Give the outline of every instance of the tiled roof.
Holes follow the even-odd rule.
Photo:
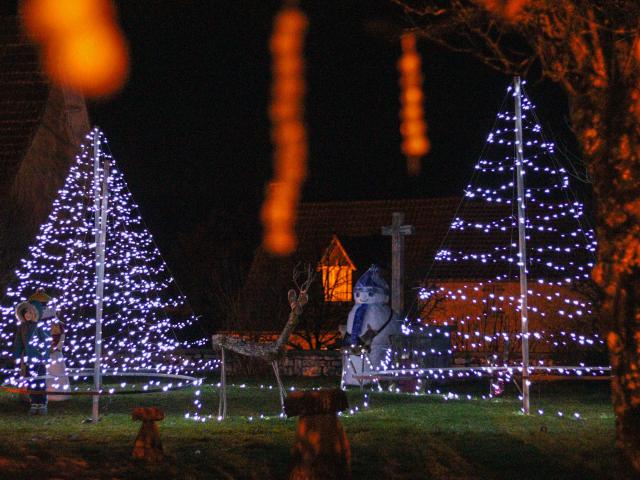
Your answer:
[[[296,228],[298,237],[298,248],[292,256],[284,259],[273,257],[259,248],[254,258],[244,290],[246,298],[243,323],[251,328],[258,324],[261,328],[278,328],[286,314],[286,291],[292,286],[291,276],[294,265],[299,261],[317,263],[330,243],[333,235],[337,235],[347,250],[357,269],[354,273],[354,280],[368,269],[371,262],[380,263],[383,268],[389,266],[390,250],[390,237],[381,236],[381,227],[391,224],[393,212],[405,212],[405,223],[415,226],[415,234],[405,237],[405,261],[408,286],[421,280],[446,234],[460,200],[457,196],[448,198],[383,200],[316,203],[305,203],[300,206]],[[285,303],[274,309],[274,298],[283,298]]]
[[[27,39],[15,17],[0,17],[0,195],[5,195],[18,169],[20,162],[28,148],[43,115],[48,97],[50,86],[40,67],[38,53],[36,49]]]
[[[89,121],[84,98],[78,93],[50,84],[41,68],[38,49],[27,38],[17,17],[0,16],[0,290],[11,275],[17,262],[23,255],[50,211],[52,202],[63,183],[69,167],[89,127]]]
[[[460,201],[457,197],[450,198],[417,199],[316,203],[301,204],[297,227],[299,246],[299,252],[318,257],[317,252],[322,252],[329,244],[332,233],[344,240],[345,246],[359,247],[375,246],[377,251],[385,242],[390,255],[390,237],[381,236],[381,228],[391,224],[392,212],[403,212],[405,216],[405,224],[413,225],[416,233],[405,237],[405,262],[408,278],[421,277],[424,272],[425,266],[433,256],[445,235],[451,220]],[[357,271],[363,273],[370,265],[361,265],[356,263]],[[348,251],[349,255],[357,257],[362,253]],[[390,258],[386,256],[381,262]]]
[[[374,262],[379,264],[388,278],[390,259],[390,237],[381,235],[381,227],[391,224],[392,212],[405,212],[405,224],[414,225],[415,234],[405,237],[405,294],[424,281],[437,283],[446,280],[473,280],[480,281],[494,279],[499,275],[509,275],[512,280],[517,280],[517,225],[511,205],[466,201],[462,203],[459,197],[444,198],[316,203],[301,204],[296,228],[299,242],[298,249],[291,257],[284,259],[272,257],[261,249],[257,251],[245,285],[246,302],[243,322],[248,319],[247,327],[275,328],[282,324],[287,312],[286,292],[292,285],[292,269],[297,262],[309,262],[315,265],[322,257],[334,234],[338,237],[357,268],[353,275],[354,281]],[[559,233],[544,233],[527,231],[533,238],[528,240],[527,251],[531,252],[540,246],[558,243]],[[528,262],[529,276],[561,277],[563,273],[549,274],[546,266]],[[460,255],[457,262],[434,262],[435,255],[442,248]],[[454,217],[460,217],[470,223],[464,231],[449,229]],[[575,228],[575,219],[568,218],[556,224],[561,231],[568,232]],[[487,234],[482,227],[498,219],[504,219],[505,232],[494,227]],[[485,264],[477,258],[461,258],[468,254],[493,254]],[[528,209],[529,219],[533,219],[543,211]],[[273,307],[274,299],[282,299],[276,311]],[[555,260],[559,263],[564,261],[560,252]],[[501,259],[500,255],[511,257],[513,262]],[[496,250],[496,247],[508,247],[507,251]]]

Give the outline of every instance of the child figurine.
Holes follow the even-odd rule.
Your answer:
[[[47,396],[45,392],[46,382],[46,368],[49,357],[50,340],[38,323],[42,319],[45,305],[51,299],[42,289],[38,289],[28,300],[17,305],[15,309],[17,319],[20,321],[15,338],[15,349],[14,354],[17,362],[20,362],[20,368],[23,378],[34,377],[41,377],[27,382],[27,388],[31,391],[29,395],[31,404],[29,415],[47,415]]]
[[[50,358],[50,362],[47,368],[47,392],[69,392],[69,379],[66,372],[66,366],[64,357],[62,352],[65,336],[65,324],[57,318],[52,322],[51,330],[52,338]],[[48,401],[57,401],[68,400],[71,396],[62,394],[48,394]]]

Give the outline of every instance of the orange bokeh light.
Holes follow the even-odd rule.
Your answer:
[[[294,228],[302,185],[307,173],[307,146],[306,131],[303,119],[304,107],[303,103],[305,91],[303,50],[307,21],[303,13],[295,8],[285,8],[276,16],[273,33],[270,44],[272,55],[272,101],[269,112],[272,123],[271,137],[274,147],[273,161],[274,167],[274,181],[269,185],[262,209],[261,216],[264,230],[263,245],[266,250],[277,255],[288,255],[296,248],[297,242]]]
[[[111,0],[26,0],[21,10],[24,26],[30,36],[42,45],[45,70],[52,80],[61,85],[78,91],[87,96],[105,96],[113,93],[122,87],[127,77],[129,60],[127,47],[124,37],[117,27],[114,20],[115,12]]]
[[[412,34],[406,34],[401,37],[402,55],[398,62],[398,69],[400,73],[400,82],[401,91],[400,96],[401,106],[400,115],[401,121],[400,130],[403,140],[401,147],[403,152],[407,158],[407,172],[413,176],[420,174],[421,163],[420,159],[430,151],[430,143],[426,135],[427,127],[424,117],[421,64],[421,60],[416,48],[416,37]]]
[[[529,2],[529,0],[480,0],[480,3],[484,4],[485,8],[509,21],[514,22],[518,20],[523,14],[525,8]]]
[[[90,96],[102,96],[110,94],[124,84],[127,76],[127,49],[121,35],[115,29],[102,27],[82,30],[48,43],[45,53],[45,66],[48,73],[56,82]]]
[[[40,40],[70,33],[85,24],[102,24],[112,21],[114,16],[114,9],[111,1],[99,0],[27,0],[23,5],[21,12],[25,28],[32,38]]]

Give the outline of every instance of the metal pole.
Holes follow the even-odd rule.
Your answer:
[[[97,247],[99,239],[100,213],[100,177],[99,173],[100,163],[100,152],[98,128],[96,126],[93,130],[93,149],[94,171],[93,183],[94,203],[94,232],[96,248],[96,259],[97,257]],[[97,262],[96,264],[96,273],[97,271]]]
[[[110,168],[110,160],[108,156],[104,158],[102,177],[102,184],[100,189],[99,167],[98,169],[100,152],[99,132],[95,128],[94,133],[94,174],[98,174],[94,180],[94,193],[97,193],[95,204],[100,206],[96,211],[96,225],[100,228],[96,228],[96,323],[95,346],[94,385],[96,391],[101,390],[101,361],[102,339],[102,325],[104,281],[107,217],[109,188],[108,183]],[[92,421],[96,423],[99,419],[99,395],[93,395]]]
[[[100,164],[100,149],[98,129],[94,127],[93,132],[93,150],[94,170],[93,183],[94,205],[94,241],[96,252],[96,280],[98,275],[98,247],[100,240],[100,187],[101,189],[99,172]],[[100,381],[99,383],[100,366],[97,355],[97,334],[93,350],[96,354],[96,359],[94,362],[94,385],[95,391],[99,389]],[[94,395],[92,403],[92,421],[97,422],[99,415],[99,398]]]
[[[517,75],[514,79],[515,99],[515,111],[516,157],[518,232],[518,237],[520,280],[521,333],[522,353],[522,382],[523,410],[526,415],[530,413],[529,383],[529,348],[528,337],[527,274],[526,267],[527,263],[526,250],[526,233],[525,198],[523,177],[524,173],[523,168],[524,164],[521,101],[521,78]]]

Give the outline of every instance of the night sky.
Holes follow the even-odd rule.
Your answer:
[[[131,45],[132,61],[131,76],[124,90],[109,100],[89,103],[92,121],[103,128],[147,222],[162,244],[169,245],[177,236],[214,217],[241,214],[250,231],[259,235],[258,209],[270,174],[271,156],[267,110],[269,101],[270,57],[268,46],[273,17],[281,5],[278,1],[213,2],[209,1],[169,2],[140,0],[118,2],[120,23]],[[510,80],[467,56],[452,53],[422,42],[426,116],[433,147],[419,179],[408,179],[399,147],[397,65],[399,46],[392,34],[411,24],[400,9],[385,0],[345,2],[301,2],[310,22],[306,48],[308,92],[306,112],[310,144],[310,175],[304,190],[304,201],[459,195],[469,176]],[[560,142],[571,142],[564,97],[558,87],[532,78],[528,89],[548,130]]]
[[[178,262],[181,254],[176,242],[196,232],[213,243],[239,237],[238,255],[249,259],[260,238],[259,210],[265,186],[271,175],[271,148],[267,113],[270,84],[270,54],[268,48],[273,19],[282,2],[271,0],[244,0],[232,2],[135,0],[117,2],[120,24],[131,46],[131,73],[126,87],[112,98],[89,102],[90,119],[104,130],[145,219],[163,251]],[[310,170],[302,201],[318,201],[461,195],[511,79],[494,71],[469,56],[450,52],[424,41],[418,45],[423,58],[425,109],[432,148],[419,178],[407,178],[400,148],[397,62],[400,51],[396,35],[413,23],[390,0],[344,1],[300,2],[310,21],[305,51],[308,87],[306,113],[310,147]],[[557,85],[535,78],[529,78],[528,92],[538,109],[546,134],[574,154],[578,153],[568,124],[566,99]]]

